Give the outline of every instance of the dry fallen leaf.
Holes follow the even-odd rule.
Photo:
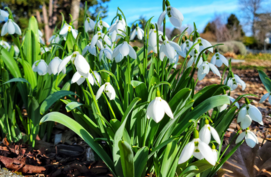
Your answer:
[[[219,177],[271,177],[271,142],[266,142],[261,148],[258,144],[254,148],[250,148],[245,141],[228,160],[222,167],[218,172],[217,175]],[[234,147],[234,144],[229,147],[228,152]]]

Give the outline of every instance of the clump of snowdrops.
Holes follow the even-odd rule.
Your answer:
[[[250,104],[250,100],[244,94],[235,99],[230,96],[231,91],[241,86],[244,91],[246,86],[245,82],[231,70],[231,62],[217,51],[217,45],[212,46],[208,41],[200,37],[195,24],[194,30],[190,35],[186,35],[185,30],[179,35],[170,40],[165,36],[166,18],[175,28],[180,28],[184,18],[181,12],[175,8],[167,0],[163,2],[163,10],[156,23],[152,23],[152,17],[148,20],[145,29],[140,29],[138,20],[129,25],[122,11],[118,7],[117,14],[110,25],[98,17],[93,21],[86,13],[84,26],[77,29],[63,19],[61,29],[56,29],[54,34],[50,39],[50,46],[44,46],[39,34],[34,16],[30,20],[30,25],[20,45],[18,36],[22,35],[21,30],[13,20],[12,13],[1,10],[1,18],[8,18],[2,29],[1,35],[11,34],[19,49],[18,55],[8,53],[11,49],[8,43],[1,41],[2,59],[14,78],[4,84],[10,84],[16,82],[21,94],[30,93],[23,101],[30,114],[30,126],[26,125],[25,129],[29,131],[29,139],[34,147],[33,137],[37,134],[49,137],[53,125],[47,122],[56,122],[61,123],[75,132],[92,148],[99,158],[103,160],[114,176],[135,177],[144,176],[148,173],[158,176],[213,176],[244,141],[252,148],[259,142],[249,127],[252,121],[262,124],[262,115],[258,108]],[[223,137],[232,121],[236,116],[243,132],[222,151]],[[208,85],[196,93],[195,89],[197,82],[203,79],[211,71],[221,80],[221,84]],[[15,62],[14,57],[20,60],[24,73],[15,75],[17,69],[9,64],[10,60]],[[143,48],[134,47],[129,43],[136,38],[144,44]],[[72,113],[72,118],[59,112],[61,103],[66,105],[65,110]],[[228,154],[226,151],[231,143],[237,144]],[[245,98],[246,102],[241,108],[237,102]],[[227,66],[221,75],[218,68],[223,65]],[[215,53],[210,62],[206,59],[211,53]],[[180,57],[184,58],[183,63],[179,62]],[[33,54],[32,58],[26,54]],[[164,30],[159,31],[162,25]],[[29,72],[30,65],[33,69]],[[193,77],[196,73],[197,79]],[[27,51],[28,47],[32,50]]]

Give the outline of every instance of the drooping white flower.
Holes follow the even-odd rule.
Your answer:
[[[102,92],[105,92],[110,100],[114,100],[116,96],[116,95],[115,91],[113,87],[110,83],[111,82],[107,82],[101,86],[98,90],[96,95],[96,99],[99,99],[102,94]]]
[[[268,98],[269,103],[271,104],[271,94],[269,93],[267,93],[263,95],[262,98],[261,98],[259,103],[263,103],[263,101],[264,101]]]
[[[99,85],[101,85],[102,84],[102,79],[100,75],[97,71],[93,71],[94,74],[94,77],[93,74],[92,75],[94,79],[94,82],[95,84],[98,85],[99,82]],[[96,80],[98,80],[96,81]],[[98,81],[98,83],[97,82]]]
[[[86,45],[87,46],[83,49],[82,54],[83,55],[85,55],[87,52],[88,50],[89,52],[90,53],[95,56],[97,55],[96,52],[96,48],[94,45],[92,48],[90,44]]]
[[[111,60],[112,60],[113,51],[107,46],[105,48],[101,49],[99,56],[99,57],[100,62],[104,53],[105,57]]]
[[[177,28],[181,28],[182,22],[184,18],[182,13],[177,9],[169,5],[166,10],[162,12],[158,19],[158,27],[160,27],[164,19],[166,14],[167,14],[172,25],[176,27]]]
[[[0,9],[0,22],[7,20],[5,19],[8,18],[9,14],[9,13],[5,11]]]
[[[149,34],[148,47],[148,51],[154,50],[152,51],[155,53],[157,53],[157,33],[156,29],[151,29],[150,28]],[[160,31],[158,31],[159,41],[163,41],[162,39],[163,33]],[[165,40],[169,40],[168,39],[165,35]],[[154,26],[152,27],[154,28]]]
[[[256,121],[257,122],[263,126],[262,115],[258,108],[250,104],[248,104],[240,110],[237,119],[237,123],[241,122],[241,128],[244,129],[245,129],[251,125],[252,120]]]
[[[72,26],[67,24],[68,23],[65,23],[60,31],[60,33],[59,34],[63,36],[66,41],[66,37],[69,31],[70,32],[71,32],[74,38],[76,39],[78,34],[78,31],[77,30],[72,28]]]
[[[95,23],[91,18],[87,17],[84,23],[84,26],[85,32],[93,31],[95,26]]]
[[[242,90],[244,90],[246,87],[246,85],[244,81],[240,79],[240,77],[239,76],[235,74],[230,74],[234,76],[233,77],[229,75],[228,75],[224,81],[224,84],[230,87],[232,91],[233,90],[235,89],[239,86],[237,85],[240,85],[242,86]]]
[[[111,46],[112,43],[109,37],[105,34],[100,31],[98,31],[93,37],[90,45],[92,49],[97,43],[97,46],[101,49],[103,45],[102,46],[103,42],[104,41],[107,45]]]
[[[130,40],[133,40],[137,34],[138,39],[141,40],[142,40],[142,39],[144,35],[144,31],[137,25],[136,27],[132,32],[130,36]]]
[[[181,46],[182,50],[185,54],[186,56],[188,52],[193,45],[193,42],[188,39],[186,39],[182,44]],[[189,53],[192,53],[192,49],[191,52]]]
[[[200,37],[197,37],[194,43],[194,44],[198,42],[200,43],[196,45],[195,44],[195,48],[200,52],[206,48],[212,46],[211,43],[204,39]],[[206,49],[213,53],[213,48],[208,48],[210,49]]]
[[[43,60],[38,60],[37,62],[36,60],[32,66],[32,70],[35,72],[38,72],[39,75],[43,75],[47,74],[47,70],[48,66],[46,62]]]
[[[119,18],[121,19],[117,19],[113,25],[109,28],[109,33],[111,34],[111,38],[113,42],[114,42],[120,38],[121,37],[117,35],[120,34],[124,36],[126,34],[124,33],[126,31],[126,24],[123,18]],[[123,32],[121,31],[125,31]]]
[[[21,35],[21,30],[19,26],[11,19],[8,19],[6,23],[3,25],[1,33],[1,36],[3,36],[8,33],[8,34],[13,35],[15,33],[19,35]]]
[[[216,66],[212,64],[207,61],[205,61],[199,66],[198,71],[198,78],[199,82],[201,80],[209,73],[210,69],[211,69],[213,73],[217,75],[221,78],[221,76],[219,70],[215,67]]]
[[[94,78],[92,74],[88,73],[87,76],[87,77],[82,76],[78,71],[73,75],[73,76],[71,80],[71,82],[72,84],[76,82],[78,85],[81,85],[86,79],[87,78],[91,85],[94,85]]]
[[[187,144],[186,145],[183,149],[179,158],[178,164],[181,164],[185,162],[190,159],[192,155],[196,158],[200,160],[204,158],[210,163],[210,164],[215,165],[216,161],[215,156],[214,156],[211,148],[204,142],[198,138],[198,134],[192,141]]]
[[[59,57],[56,57],[52,60],[51,61],[48,66],[48,74],[52,75],[50,74],[56,75],[58,73],[58,69],[60,64],[62,61]],[[65,66],[62,70],[63,74],[67,73],[66,72],[66,70]]]
[[[59,43],[60,39],[60,36],[58,34],[54,34],[56,35],[52,35],[49,39],[49,42],[52,43]]]
[[[6,42],[1,40],[0,43],[0,45],[4,48],[8,50],[10,49],[10,45]]]
[[[76,51],[77,52],[73,52],[72,55],[68,56],[62,60],[62,61],[59,66],[58,70],[58,74],[59,73],[65,68],[67,63],[70,61],[72,61],[72,62],[75,66],[78,73],[82,76],[86,78],[88,78],[89,73],[90,69],[90,65],[89,64],[86,60],[80,53]]]
[[[240,134],[239,135],[236,140],[236,144],[240,142],[245,138],[245,140],[248,146],[252,148],[254,148],[257,143],[258,145],[258,140],[255,134],[249,130],[247,128],[245,131]]]
[[[211,134],[212,136],[219,145],[221,142],[220,138],[217,132],[214,128],[209,125],[209,121],[207,120],[205,121],[206,123],[201,129],[199,133],[199,137],[201,141],[206,142],[204,143],[209,144],[211,140]]]
[[[147,112],[146,114],[148,119],[152,118],[156,123],[159,123],[163,118],[166,113],[172,120],[174,117],[170,107],[167,102],[160,97],[156,97],[155,99],[150,102],[147,108]]]
[[[219,112],[221,112],[225,110],[227,108],[228,104],[223,104],[225,105],[219,106],[217,107]],[[235,100],[233,97],[229,96],[226,94],[224,95],[227,96],[229,98],[230,102],[234,102]],[[239,103],[237,102],[235,102],[235,106],[239,109]]]
[[[115,60],[117,63],[121,61],[125,56],[129,55],[131,58],[136,59],[137,57],[137,55],[135,51],[132,46],[130,46],[126,41],[121,44],[120,44],[114,49],[113,53],[112,58],[115,58]]]
[[[188,62],[186,68],[190,67],[194,64],[192,63],[196,64],[199,53],[198,52],[196,49],[194,49],[189,53],[193,53],[191,55],[191,57]],[[202,56],[200,56],[197,66],[198,68],[202,65],[203,61]]]
[[[103,27],[108,28],[109,28],[109,24],[104,21],[103,21],[100,19],[97,25],[98,25],[98,26],[102,31]]]
[[[217,67],[221,67],[223,63],[227,66],[228,66],[228,60],[216,50],[217,51],[213,56],[211,60],[211,63],[217,66]]]

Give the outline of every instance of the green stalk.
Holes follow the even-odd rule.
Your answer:
[[[147,134],[149,122],[150,119],[147,119],[147,122],[145,128],[144,138],[143,143],[143,148],[145,146],[146,142]]]
[[[163,21],[163,35],[165,38],[166,32],[166,16]],[[163,11],[167,10],[166,9],[166,0],[163,0],[163,6],[162,4],[163,8]],[[158,32],[158,31],[157,30],[157,32]]]

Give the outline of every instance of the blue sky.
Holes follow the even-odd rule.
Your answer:
[[[183,27],[188,25],[192,26],[195,21],[198,29],[201,32],[204,28],[208,22],[214,18],[215,13],[227,15],[234,13],[239,17],[238,0],[170,0],[171,6],[172,6],[180,10],[184,16]],[[128,24],[130,24],[137,19],[142,15],[148,19],[154,15],[152,22],[157,22],[158,18],[162,11],[162,0],[112,0],[107,3],[108,7],[108,17],[104,20],[109,23],[115,15],[118,6],[123,11],[126,17]],[[173,28],[169,21],[167,24],[167,28]]]

